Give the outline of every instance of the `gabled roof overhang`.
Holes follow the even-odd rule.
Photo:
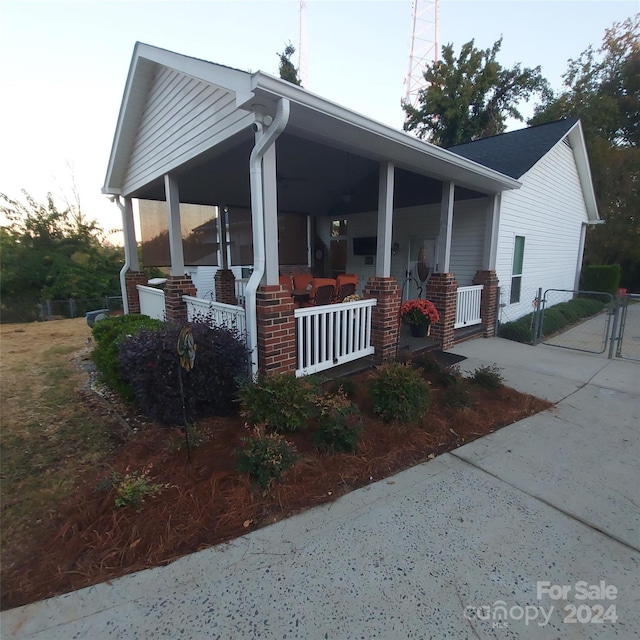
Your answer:
[[[584,136],[580,119],[569,131],[566,136],[568,139],[574,154],[578,175],[581,185],[586,208],[588,214],[589,224],[598,224],[602,222],[598,213],[597,204],[591,174]]]
[[[487,194],[520,187],[520,181],[380,123],[325,99],[297,86],[263,72],[250,73],[179,54],[137,42],[134,52],[127,79],[102,193],[120,195],[125,180],[129,157],[145,105],[146,98],[158,66],[164,66],[235,93],[237,108],[250,112],[259,105],[268,113],[275,114],[275,104],[283,98],[290,100],[291,113],[287,130],[295,135],[346,150],[379,161],[388,161],[401,168],[445,181],[452,181],[458,185]]]

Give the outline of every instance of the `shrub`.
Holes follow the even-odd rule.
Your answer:
[[[443,370],[443,366],[431,352],[423,352],[412,359],[412,365],[416,368],[427,374],[438,374]]]
[[[501,370],[494,365],[478,367],[474,372],[470,378],[473,383],[485,389],[497,389],[504,386],[504,379],[500,372]]]
[[[138,314],[125,315],[106,318],[96,323],[92,329],[92,332],[96,345],[91,354],[93,360],[99,373],[101,380],[124,399],[130,401],[134,399],[133,389],[124,381],[118,357],[120,341],[125,337],[135,335],[144,329],[159,330],[166,326],[164,322]]]
[[[340,377],[329,381],[326,386],[327,392],[335,394],[341,390],[348,398],[352,399],[356,396],[357,390],[357,384],[353,378],[344,376],[346,377]]]
[[[415,423],[419,421],[429,408],[430,402],[429,388],[416,369],[397,363],[385,364],[377,369],[370,383],[369,390],[373,400],[373,411],[387,422],[395,421],[407,423]]]
[[[447,388],[443,395],[443,402],[450,407],[457,410],[463,409],[473,405],[473,397],[471,388],[469,382],[465,380],[459,380],[457,383]]]
[[[253,425],[264,424],[268,430],[278,433],[288,433],[307,428],[309,420],[315,413],[315,400],[320,391],[319,386],[316,380],[308,377],[298,378],[292,373],[281,373],[268,376],[260,376],[256,382],[248,380],[242,385],[239,394],[242,415]]]
[[[262,489],[267,489],[271,483],[279,481],[283,472],[291,468],[297,459],[296,448],[281,435],[276,433],[268,433],[263,425],[259,425],[253,428],[251,437],[243,438],[244,447],[236,451],[237,459],[237,470],[242,473],[247,473]]]
[[[149,476],[151,468],[150,466],[141,471],[135,471],[127,473],[124,476],[119,473],[114,471],[111,475],[106,477],[95,487],[97,491],[112,489],[116,492],[115,506],[119,507],[134,506],[140,506],[146,498],[153,496],[169,486],[166,484],[157,484],[151,482]]]
[[[559,331],[568,325],[573,324],[584,318],[591,316],[602,310],[604,303],[596,297],[582,297],[548,307],[544,311],[541,330],[543,336],[548,336]],[[533,340],[533,313],[529,313],[518,320],[500,325],[499,336],[507,339],[530,344]]]
[[[177,344],[180,327],[168,326],[159,331],[143,330],[138,334],[121,341],[119,349],[119,361],[126,380],[132,387],[137,402],[144,414],[150,418],[166,424],[183,424],[184,418],[179,375],[182,381],[187,422],[194,422],[200,418],[215,415],[221,416],[230,414],[236,407],[235,403],[240,382],[247,374],[247,353],[245,345],[236,333],[224,328],[211,328],[205,324],[195,322],[190,326],[196,347],[195,363],[191,371],[184,371],[179,365]]]
[[[362,418],[358,409],[347,397],[343,390],[339,389],[335,394],[320,397],[315,401],[319,410],[318,423],[318,430],[315,436],[315,444],[320,449],[331,451],[350,452],[357,452],[357,441],[362,428]]]
[[[621,269],[620,265],[591,265],[583,268],[581,274],[581,289],[586,291],[605,292],[610,294],[615,297],[617,293],[620,283]],[[608,298],[602,301],[608,301]]]

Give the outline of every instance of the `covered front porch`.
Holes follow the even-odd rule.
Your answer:
[[[138,44],[134,57],[104,191],[115,196],[123,214],[127,262],[122,277],[130,312],[145,311],[148,300],[159,295],[148,290],[138,261],[133,218],[133,202],[138,200],[144,247],[165,252],[164,265],[170,267],[163,293],[166,319],[184,322],[205,306],[221,322],[231,322],[246,335],[254,370],[309,373],[372,354],[381,359],[396,355],[400,300],[420,296],[434,300],[442,320],[431,331],[445,349],[453,342],[455,328],[481,322],[490,329],[495,282],[495,249],[501,190],[519,186],[515,180],[360,116],[286,82],[261,73],[249,74]],[[360,300],[297,310],[290,292],[278,282],[281,274],[298,272],[329,278],[345,273],[357,275]],[[177,111],[162,111],[170,94],[184,112],[196,108],[189,97],[198,89],[212,98],[199,126],[194,115],[179,127]],[[185,139],[196,138],[208,127],[214,130],[204,142],[185,146]]]

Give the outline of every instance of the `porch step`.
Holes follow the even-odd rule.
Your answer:
[[[477,338],[482,337],[483,329],[483,325],[475,325],[470,327],[463,327],[455,330],[454,335],[454,344],[458,344],[465,341]]]

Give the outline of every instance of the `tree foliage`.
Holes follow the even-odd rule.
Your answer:
[[[585,263],[590,264],[620,264],[623,270],[622,285],[634,290],[640,289],[640,13],[606,30],[601,46],[597,49],[590,45],[576,60],[569,60],[563,90],[536,110],[530,124],[538,124],[572,116],[580,117],[584,129],[599,212],[605,223],[589,230],[585,250]]]
[[[79,206],[69,205],[62,209],[58,208],[51,194],[47,194],[46,202],[40,203],[24,190],[25,203],[12,199],[4,194],[0,194],[0,212],[8,222],[0,228],[1,255],[0,264],[2,275],[0,283],[0,295],[9,298],[42,298],[46,299],[93,298],[109,295],[120,290],[118,276],[123,258],[122,249],[104,243],[104,233],[95,221],[87,221]]]
[[[291,60],[292,55],[297,51],[290,42],[285,47],[284,52],[277,54],[280,60],[279,67],[279,74],[281,78],[295,85],[301,86],[301,80],[299,79],[298,72]]]
[[[502,38],[487,50],[475,49],[473,39],[461,47],[460,55],[456,58],[452,43],[443,47],[442,58],[426,68],[423,75],[428,85],[419,92],[417,109],[406,102],[402,104],[406,115],[404,130],[415,132],[418,137],[427,138],[435,144],[446,147],[475,140],[504,132],[507,117],[523,120],[517,104],[536,95],[549,96],[548,82],[542,77],[540,67],[524,68],[518,63],[511,68],[504,68],[496,59],[502,44]]]

